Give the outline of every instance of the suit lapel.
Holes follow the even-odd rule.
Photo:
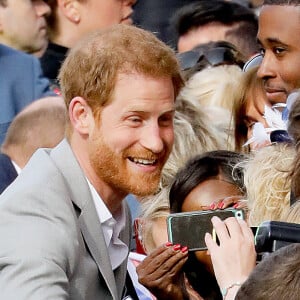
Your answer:
[[[117,290],[115,279],[109,257],[104,237],[94,204],[92,201],[89,201],[83,209],[79,217],[79,222],[82,233],[90,252],[98,267],[111,293],[115,299],[118,299],[118,295]]]
[[[115,279],[112,269],[102,229],[87,181],[67,141],[63,140],[52,152],[51,155],[60,170],[63,174],[68,185],[73,203],[81,210],[79,217],[79,224],[82,234],[87,246],[103,277],[114,299],[119,299]]]
[[[121,264],[114,272],[119,295],[122,295],[123,290],[123,286],[125,282],[126,278],[127,270],[127,264]],[[126,224],[124,230],[122,230],[120,234],[120,238],[124,243],[130,247],[131,237],[131,226],[130,228],[131,221],[131,217],[129,209],[127,205],[125,205],[126,217]]]

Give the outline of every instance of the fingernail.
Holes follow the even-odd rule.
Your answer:
[[[237,208],[239,205],[239,203],[235,203],[233,206],[233,208]]]
[[[213,216],[211,219],[211,220],[213,223],[216,222],[221,222],[221,219],[217,216]]]
[[[209,207],[210,209],[214,209],[216,205],[214,204],[216,203],[212,203]]]
[[[217,207],[220,209],[222,209],[224,205],[224,202],[221,201],[218,205]]]
[[[178,250],[182,247],[178,244],[177,244],[173,246],[173,250],[177,251]]]
[[[170,242],[168,242],[164,245],[167,247],[173,246],[172,245],[172,243]]]
[[[186,253],[188,251],[188,247],[186,246],[185,246],[181,248],[181,252],[184,253]]]

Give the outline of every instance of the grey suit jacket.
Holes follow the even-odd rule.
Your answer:
[[[63,140],[54,150],[46,149],[41,149],[36,152],[18,177],[4,192],[0,197],[0,299],[36,300],[47,299],[101,300],[106,299],[121,299],[122,291],[125,283],[127,260],[113,272],[111,266],[101,226],[86,179],[67,141]],[[130,241],[130,216],[127,208],[128,218],[126,228],[122,232],[120,237],[128,246]]]
[[[0,144],[3,142],[7,129],[13,118],[19,112],[27,105],[35,100],[46,96],[55,95],[50,89],[48,80],[42,75],[42,71],[40,65],[39,60],[33,56],[16,50],[1,44],[0,45],[0,101],[1,105],[0,116]]]

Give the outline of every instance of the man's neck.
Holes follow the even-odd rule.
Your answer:
[[[77,138],[73,136],[71,140],[70,144],[73,150],[73,152],[77,159],[85,175],[93,186],[104,202],[112,214],[116,213],[120,208],[122,201],[126,196],[127,194],[113,187],[98,177],[96,173],[91,165],[90,160],[87,153],[88,153],[87,149],[82,149],[83,141],[75,141]],[[78,143],[79,142],[80,146],[79,147]]]

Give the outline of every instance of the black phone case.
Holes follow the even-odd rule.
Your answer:
[[[189,251],[206,250],[207,248],[205,243],[204,238],[206,232],[213,234],[213,227],[210,219],[214,216],[218,216],[222,220],[231,217],[244,218],[244,212],[240,209],[229,209],[231,208],[223,210],[196,211],[185,213],[178,213],[170,214],[167,219],[168,237],[170,242],[174,244],[179,244],[183,246],[187,246],[189,249]]]

